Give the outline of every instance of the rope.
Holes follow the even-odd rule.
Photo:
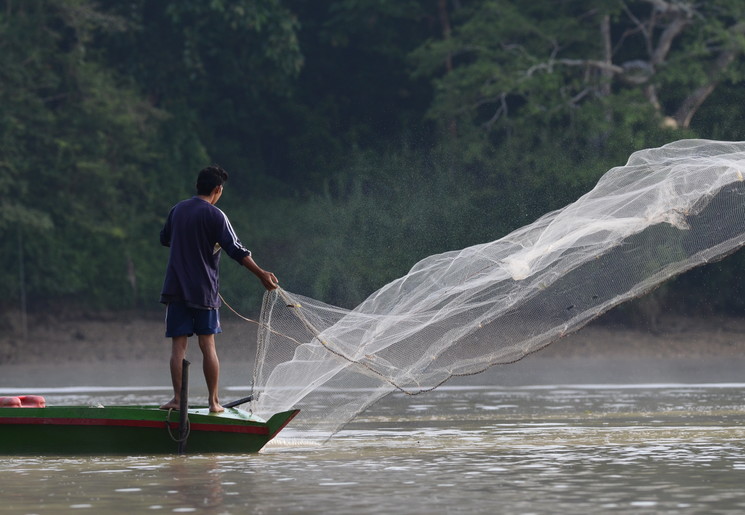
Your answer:
[[[234,309],[231,305],[227,303],[222,295],[219,292],[218,294],[221,300],[225,306],[237,316],[247,322],[266,327],[265,325],[258,321],[249,318],[244,316]],[[303,345],[303,343],[287,335],[269,328],[266,328],[269,332],[287,339],[293,342],[298,346]],[[281,288],[277,288],[281,292]]]
[[[166,428],[170,437],[174,442],[179,443],[184,442],[188,439],[190,432],[190,422],[187,416],[186,425],[187,426],[186,433],[184,437],[180,439],[175,438],[171,430],[170,423],[171,425],[170,418],[171,413],[173,410],[173,408],[169,408],[167,415]]]
[[[244,316],[237,312],[224,298],[219,292],[218,295],[222,302],[224,304],[236,315],[240,318],[248,322],[257,324],[258,325],[262,325],[257,321]]]

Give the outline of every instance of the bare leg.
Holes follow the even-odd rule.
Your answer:
[[[212,412],[223,412],[224,409],[219,402],[218,396],[218,392],[220,365],[215,346],[215,338],[213,333],[208,335],[198,335],[199,345],[203,355],[203,370],[208,389],[209,409]]]
[[[172,383],[174,391],[174,396],[172,400],[159,407],[162,409],[180,409],[180,400],[182,373],[182,363],[185,358],[188,340],[188,336],[184,335],[172,338],[172,351],[170,361],[170,368]]]

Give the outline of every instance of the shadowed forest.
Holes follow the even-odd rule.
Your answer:
[[[232,174],[219,204],[260,266],[277,274],[284,289],[350,308],[428,255],[493,240],[577,199],[612,166],[623,165],[631,152],[685,138],[741,140],[745,122],[745,4],[740,0],[677,1],[653,0],[135,0],[1,0],[0,7],[0,303],[4,311],[37,312],[67,308],[156,311],[167,252],[157,238],[170,206],[193,194],[197,171],[216,162]],[[653,320],[659,313],[740,315],[744,306],[742,252],[684,275],[623,310],[618,315]],[[258,310],[263,289],[252,275],[222,256],[222,293],[231,305],[249,314]]]

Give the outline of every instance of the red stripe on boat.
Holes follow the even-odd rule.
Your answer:
[[[95,426],[110,426],[156,428],[165,428],[167,422],[163,421],[131,420],[121,419],[93,419],[59,418],[19,417],[4,417],[0,420],[0,424],[62,425]],[[264,426],[190,423],[190,429],[196,431],[205,431],[235,433],[258,434],[268,435],[269,429]],[[178,423],[171,422],[171,428],[174,429],[178,428]]]

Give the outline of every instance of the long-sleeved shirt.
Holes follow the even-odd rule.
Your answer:
[[[226,215],[218,208],[197,196],[181,201],[172,208],[160,235],[161,244],[171,248],[161,296],[161,303],[182,301],[191,307],[206,309],[215,309],[220,306],[219,291],[219,272],[220,250],[224,249],[229,256],[239,262],[246,256],[252,254],[243,245],[238,238]]]

